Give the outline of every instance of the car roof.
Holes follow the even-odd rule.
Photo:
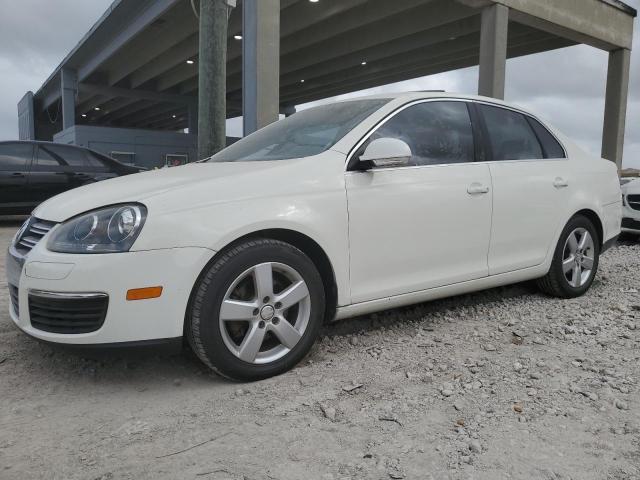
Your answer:
[[[422,91],[416,91],[391,93],[375,94],[350,98],[339,99],[338,102],[354,100],[378,99],[411,101],[424,99],[441,98],[485,102],[500,105],[525,111],[525,109],[498,99],[491,97],[447,92],[443,90],[426,90]]]

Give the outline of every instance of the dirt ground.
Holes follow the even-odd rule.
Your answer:
[[[640,479],[640,397],[639,393],[640,287],[640,244],[626,243],[604,254],[594,287],[585,297],[567,301],[547,298],[526,283],[341,322],[328,327],[308,358],[290,373],[251,385],[231,383],[214,376],[187,352],[179,354],[156,351],[113,353],[92,358],[38,343],[19,332],[8,317],[8,297],[2,261],[0,293],[0,479],[326,479]],[[0,222],[0,248],[4,251],[19,223]]]

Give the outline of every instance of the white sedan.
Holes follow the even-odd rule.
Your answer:
[[[254,133],[203,162],[111,180],[64,193],[39,206],[17,234],[9,251],[7,272],[11,298],[11,318],[21,330],[40,340],[75,345],[156,342],[186,337],[196,354],[213,370],[231,379],[249,380],[264,378],[289,370],[309,352],[323,322],[537,278],[543,292],[566,299],[584,294],[597,272],[599,255],[620,234],[621,194],[615,163],[587,155],[566,137],[523,110],[489,98],[432,93],[413,93],[369,97],[307,109]]]
[[[640,235],[640,179],[623,179],[624,183],[622,184],[623,206],[622,232]]]

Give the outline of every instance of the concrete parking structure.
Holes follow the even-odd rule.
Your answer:
[[[218,134],[224,119],[244,115],[245,134],[276,120],[279,113],[291,113],[298,104],[398,81],[480,64],[478,90],[481,95],[503,98],[506,59],[583,43],[610,52],[605,104],[602,153],[605,158],[621,163],[629,77],[629,62],[635,10],[618,0],[408,0],[393,3],[386,0],[317,0],[245,0],[237,2],[214,0],[230,10],[225,45],[203,39],[201,25],[220,25],[220,10],[208,9],[197,20],[189,0],[116,0],[35,94],[27,93],[19,104],[20,138],[57,139],[89,146],[100,136],[103,150],[109,148],[105,136],[122,151],[128,145],[139,158],[147,145],[158,145],[147,131],[167,131],[166,147],[180,141],[175,132],[185,128],[193,135],[198,129],[198,120],[206,122],[205,135]],[[189,160],[194,160],[196,136],[190,135],[188,147],[176,143],[177,150],[188,151]],[[121,129],[137,129],[137,137],[132,141]],[[141,163],[157,163],[157,152]],[[49,119],[55,110],[62,112],[52,124]],[[220,72],[224,73],[225,82],[220,82]]]

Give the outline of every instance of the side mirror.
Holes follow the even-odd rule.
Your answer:
[[[399,167],[408,165],[412,157],[411,149],[407,143],[402,140],[394,138],[379,138],[369,143],[364,152],[359,158],[360,162],[369,162],[378,167]]]

